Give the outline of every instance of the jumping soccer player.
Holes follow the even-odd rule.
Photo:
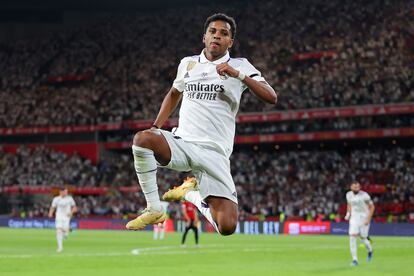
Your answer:
[[[242,92],[247,89],[264,102],[276,104],[277,96],[274,90],[265,80],[259,71],[244,58],[230,58],[229,51],[233,44],[236,33],[236,24],[234,19],[224,14],[214,14],[205,21],[203,38],[204,48],[200,54],[183,58],[179,64],[176,79],[163,101],[157,117],[151,129],[139,132],[134,136],[132,149],[135,169],[143,192],[147,202],[147,207],[141,215],[127,224],[126,228],[132,230],[142,229],[151,224],[155,224],[165,220],[166,214],[160,203],[156,178],[157,166],[185,172],[192,171],[196,178],[186,181],[180,186],[164,194],[163,199],[169,201],[178,201],[184,199],[194,204],[221,235],[232,235],[237,227],[238,214],[236,189],[231,175],[229,158],[232,152],[235,132],[235,118],[238,111]],[[176,108],[182,98],[178,127],[171,132],[160,129]]]
[[[182,213],[184,218],[186,222],[186,227],[182,237],[181,245],[184,246],[185,243],[186,237],[190,229],[194,230],[195,240],[195,244],[198,245],[199,238],[198,233],[198,225],[199,221],[198,217],[197,208],[191,203],[187,201],[183,201],[181,207],[182,205]]]
[[[61,187],[59,192],[59,196],[54,197],[48,214],[51,219],[55,211],[56,211],[55,225],[56,229],[57,247],[57,252],[59,253],[63,251],[63,239],[67,239],[69,233],[70,227],[70,220],[73,214],[77,212],[77,208],[75,202],[72,197],[68,195],[68,191],[66,187]]]
[[[344,219],[349,220],[350,249],[353,260],[351,264],[353,266],[358,266],[357,249],[357,237],[360,236],[362,243],[364,243],[368,252],[367,261],[371,261],[373,255],[373,251],[371,243],[368,234],[371,220],[374,213],[375,207],[372,200],[368,193],[362,191],[359,182],[355,182],[351,184],[351,190],[346,194],[347,204],[347,213]]]

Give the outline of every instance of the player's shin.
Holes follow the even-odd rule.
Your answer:
[[[165,228],[162,228],[160,234],[160,239],[163,240],[165,236]]]
[[[157,166],[155,157],[153,151],[148,149],[133,145],[132,148],[134,159],[134,165],[135,169],[140,185],[145,197],[148,207],[158,211],[162,209],[160,202],[158,191],[158,187],[156,182],[156,178]]]
[[[204,205],[202,202],[202,199],[200,194],[199,191],[190,191],[185,194],[185,200],[186,200],[194,204],[198,209],[206,218],[212,225],[219,234],[218,226],[217,224],[212,217],[212,215],[209,207]]]
[[[59,252],[63,250],[63,233],[62,229],[57,229],[56,233],[57,243],[58,247],[57,245],[57,251]]]
[[[154,225],[153,228],[154,226],[153,233],[153,239],[156,240],[158,239],[158,232],[159,230],[158,225]]]
[[[182,237],[181,244],[182,245],[184,245],[186,238],[187,235],[190,229],[191,228],[187,226],[185,229],[185,230]]]
[[[363,243],[368,251],[368,252],[372,252],[373,249],[370,241],[366,238],[361,238],[362,243]]]
[[[194,226],[193,225],[193,229],[195,236],[195,242],[197,246],[198,244],[199,238],[198,233],[199,235],[198,230],[198,228]]]
[[[354,236],[350,236],[350,249],[351,255],[353,260],[357,261],[357,238]]]

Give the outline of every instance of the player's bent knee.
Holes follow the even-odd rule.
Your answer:
[[[237,225],[237,219],[233,219],[229,218],[224,221],[222,221],[218,223],[218,227],[220,234],[224,236],[231,235],[235,232]]]
[[[143,131],[137,132],[134,136],[133,141],[133,145],[141,147],[151,149],[153,142],[153,135],[154,135],[151,130],[145,130]]]
[[[231,235],[235,232],[237,224],[231,224],[233,225],[227,224],[225,225],[219,225],[219,228],[218,226],[221,235],[226,236]]]

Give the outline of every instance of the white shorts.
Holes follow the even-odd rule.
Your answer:
[[[231,200],[237,204],[237,195],[234,182],[230,170],[230,161],[227,157],[215,150],[206,148],[197,144],[185,141],[179,137],[175,136],[170,131],[160,130],[167,141],[171,150],[171,162],[165,166],[158,166],[184,172],[192,171],[198,182],[201,196],[203,200],[209,196],[223,197]]]
[[[350,221],[349,226],[349,235],[358,235],[362,237],[363,238],[367,238],[368,236],[370,224],[366,225],[364,223],[364,221]]]
[[[56,218],[55,221],[55,227],[58,228],[65,229],[65,230],[69,229],[70,225],[70,218]]]

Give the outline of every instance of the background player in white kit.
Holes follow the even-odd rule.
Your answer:
[[[236,24],[234,19],[224,14],[214,14],[205,21],[203,38],[204,48],[200,54],[183,58],[179,64],[176,79],[164,99],[157,117],[151,129],[139,132],[134,136],[132,149],[134,158],[134,164],[140,185],[147,201],[147,208],[141,215],[127,224],[126,228],[132,230],[142,229],[148,225],[163,222],[167,217],[160,203],[156,178],[157,165],[179,171],[191,171],[196,177],[187,180],[180,186],[164,194],[163,199],[169,201],[184,199],[194,204],[221,235],[232,235],[237,227],[238,215],[236,190],[230,171],[230,156],[232,152],[235,132],[235,119],[239,106],[242,92],[247,89],[264,102],[276,105],[277,95],[273,89],[265,80],[257,69],[244,58],[231,58],[228,50],[232,47],[236,33]],[[172,132],[160,130],[182,98],[178,128]]]
[[[153,239],[156,240],[163,240],[165,236],[166,219],[164,222],[156,224],[154,224],[153,233]],[[163,209],[167,211],[169,204],[169,202],[163,201],[161,201],[161,206],[162,204]]]
[[[349,226],[350,248],[351,254],[353,259],[351,265],[354,266],[358,265],[357,250],[357,237],[360,236],[362,243],[364,243],[368,251],[368,256],[367,260],[370,261],[373,255],[373,251],[371,243],[368,234],[371,220],[374,213],[375,207],[372,200],[368,193],[362,191],[359,182],[355,182],[351,184],[351,191],[347,192],[346,196],[347,202],[347,213],[345,217],[346,220],[349,220]]]
[[[57,252],[59,253],[63,251],[63,239],[67,238],[70,228],[70,220],[75,212],[77,212],[77,208],[75,202],[72,197],[68,195],[68,191],[66,187],[61,187],[59,191],[59,196],[54,197],[49,211],[49,217],[53,217],[54,212],[56,211],[55,221],[57,244]]]

